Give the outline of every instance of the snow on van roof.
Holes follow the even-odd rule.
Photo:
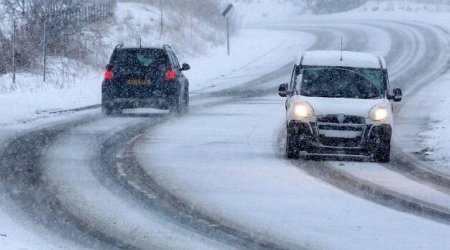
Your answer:
[[[381,67],[386,68],[385,60],[381,57],[373,54],[358,52],[342,51],[342,62],[341,59],[341,51],[305,51],[301,56],[297,62],[300,66],[300,64],[310,66],[338,66],[345,67],[368,68],[379,68]]]

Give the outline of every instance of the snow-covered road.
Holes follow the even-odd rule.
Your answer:
[[[448,245],[450,210],[450,194],[439,189],[438,183],[411,177],[410,173],[397,168],[373,163],[343,162],[285,161],[279,148],[281,137],[279,131],[284,125],[284,100],[274,97],[246,99],[212,108],[199,110],[175,123],[162,126],[147,132],[134,148],[142,167],[176,196],[180,197],[202,211],[237,227],[263,235],[267,239],[284,242],[299,247],[344,249],[379,248],[383,249],[444,248]],[[341,21],[337,24],[319,24],[320,29],[332,29],[336,35],[345,34],[351,42],[347,45],[353,50],[376,51],[386,56],[390,67],[392,84],[405,90],[406,96],[416,93],[439,76],[446,66],[448,48],[446,34],[440,30],[427,25],[398,22],[380,22],[355,25]],[[315,29],[313,25],[278,25],[270,27],[277,29]],[[265,86],[275,86],[285,79],[270,79]],[[408,105],[396,106],[397,112],[409,109]],[[421,117],[416,117],[411,126],[420,125]],[[398,120],[397,129],[402,130],[402,120]],[[396,150],[397,157],[401,157],[404,153]],[[400,146],[404,142],[395,137]],[[390,41],[389,48],[385,41]]]
[[[384,165],[366,162],[326,161],[288,161],[282,156],[284,109],[284,100],[275,95],[278,84],[289,81],[292,60],[304,49],[336,49],[342,36],[346,49],[378,53],[386,57],[390,70],[392,85],[404,88],[407,97],[418,93],[447,69],[448,38],[441,28],[416,22],[333,19],[319,22],[313,19],[299,23],[282,22],[252,27],[253,32],[272,30],[295,33],[306,39],[291,41],[290,46],[282,46],[246,66],[223,75],[215,82],[224,86],[198,87],[193,95],[191,113],[181,118],[168,117],[165,113],[138,113],[109,118],[98,115],[99,110],[63,116],[59,122],[5,133],[2,151],[2,185],[6,191],[1,197],[22,211],[20,217],[34,225],[41,225],[38,229],[52,236],[44,239],[50,243],[40,248],[67,247],[72,240],[74,248],[118,248],[141,249],[164,248],[207,249],[251,248],[288,249],[311,248],[355,249],[368,248],[408,249],[415,248],[444,248],[450,245],[450,186],[447,177],[430,171],[413,157],[403,160],[410,152],[403,152],[413,138],[405,141],[401,134],[395,134],[396,148],[393,163]],[[412,131],[415,126],[420,126],[426,117],[412,116],[414,105],[407,102],[395,107],[398,113],[406,112],[409,116],[399,116],[396,129]],[[282,62],[268,64],[266,60],[278,60]],[[36,243],[35,233],[27,237]],[[444,180],[437,182],[432,173]]]

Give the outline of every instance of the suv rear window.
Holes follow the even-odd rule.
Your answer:
[[[143,70],[150,68],[157,68],[164,69],[169,67],[169,61],[164,51],[160,49],[120,49],[115,52],[112,57],[110,63],[117,69],[130,71]]]

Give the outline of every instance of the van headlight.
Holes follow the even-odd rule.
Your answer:
[[[295,103],[293,108],[294,116],[295,118],[300,119],[309,118],[313,116],[314,115],[314,111],[310,104],[309,104],[306,102],[297,102],[299,103]]]
[[[388,110],[386,106],[374,106],[369,113],[369,118],[374,121],[380,121],[384,120],[388,118]]]

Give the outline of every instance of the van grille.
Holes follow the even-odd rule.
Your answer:
[[[349,116],[340,114],[338,115],[330,115],[318,116],[316,126],[319,141],[323,146],[332,147],[353,148],[361,146],[363,136],[364,136],[366,126],[364,117],[354,116]]]

